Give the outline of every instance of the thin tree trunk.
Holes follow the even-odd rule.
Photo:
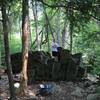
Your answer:
[[[62,31],[62,47],[65,48],[65,42],[66,30],[66,24],[64,22],[64,27]]]
[[[29,43],[28,36],[29,38],[29,34],[28,30],[29,32],[28,27],[28,20],[29,20],[28,16],[29,12],[28,7],[28,0],[23,0],[22,7],[23,5],[22,12],[23,12],[22,17],[22,69],[21,76],[21,80],[20,84],[21,82],[20,90],[21,94],[25,94],[27,91],[27,83],[28,79],[27,74],[27,70],[28,56],[28,45]]]
[[[1,9],[2,13],[2,17],[3,21],[1,22],[3,22],[3,26],[4,38],[5,54],[5,59],[7,68],[7,72],[9,81],[10,93],[10,100],[17,100],[16,97],[15,92],[13,79],[12,74],[11,61],[10,56],[9,45],[8,32],[7,19],[6,9],[6,5],[5,1],[8,2],[5,0],[3,0],[2,3],[2,8]]]
[[[98,16],[100,16],[100,7],[98,7],[97,12]],[[97,21],[97,22],[99,30],[100,32],[100,20]],[[100,0],[98,0],[98,1],[99,1]],[[100,18],[99,17],[99,19],[100,19]]]
[[[41,31],[39,32],[39,36],[43,31],[44,28],[46,27],[47,24],[44,24],[44,25]],[[55,15],[57,13],[58,9],[55,11],[55,13],[51,16],[51,18],[50,18],[49,22]],[[32,44],[31,44],[31,49],[35,43],[36,41],[36,39],[32,42]],[[51,32],[52,36],[53,36],[52,32],[49,26],[50,26],[48,22],[48,26]],[[33,6],[33,3],[32,6]],[[40,48],[41,48],[41,45]],[[43,44],[41,43],[41,44]],[[33,9],[34,9],[34,8]],[[48,31],[49,31],[49,30]],[[53,37],[54,38],[54,37]]]
[[[69,26],[69,22],[68,24],[67,20],[65,20],[64,27],[62,31],[62,46],[65,50],[67,48],[68,50],[70,43],[70,37]],[[66,24],[67,24],[67,25],[66,26]]]
[[[50,43],[49,38],[49,34],[48,25],[46,29],[47,29],[46,32],[47,30],[47,34],[48,46],[48,51],[50,54]]]
[[[73,40],[73,26],[70,22],[70,52],[72,53]]]
[[[52,28],[48,17],[46,12],[45,11],[46,20],[48,24],[51,34],[53,39],[55,38],[54,35],[53,30],[52,32]]]
[[[0,67],[1,65],[1,47],[2,43],[1,45],[2,40],[1,39],[1,34],[0,37]]]
[[[36,45],[38,52],[40,49],[39,36],[38,27],[38,22],[37,9],[37,1],[34,1],[32,0],[33,14],[34,16],[35,25],[36,37]],[[33,5],[34,2],[36,4]]]
[[[74,25],[73,20],[73,5],[71,5],[69,9],[69,18],[70,16],[69,21],[69,25],[70,37],[70,52],[72,52],[73,40],[73,23]],[[72,0],[70,0],[70,1],[71,1]]]
[[[43,39],[43,33],[42,31],[41,38],[41,43],[40,41],[41,45],[40,43],[40,49],[42,49],[42,45]]]
[[[60,8],[57,14],[56,23],[57,27],[56,25],[57,30],[56,28],[57,32],[57,41],[59,45],[60,46],[61,46],[60,39],[61,38],[60,33]]]
[[[48,52],[50,52],[50,47],[49,34],[49,25],[48,27],[49,23],[48,25],[48,19],[46,11],[46,9],[43,4],[44,11],[45,17],[45,21],[46,27],[45,25],[45,30],[47,34],[48,47]]]

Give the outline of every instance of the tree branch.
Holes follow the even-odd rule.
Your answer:
[[[96,18],[98,17],[92,15],[93,18],[99,21],[100,21],[100,18]]]
[[[50,5],[46,3],[42,0],[35,0],[42,3],[47,6],[51,8],[63,7],[66,8],[68,6],[61,4],[56,4]]]

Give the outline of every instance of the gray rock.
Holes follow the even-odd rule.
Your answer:
[[[70,81],[66,83],[68,84],[66,85],[70,85],[73,86],[75,84],[71,81]]]
[[[95,91],[96,93],[100,93],[100,86],[98,86]]]
[[[100,100],[100,94],[96,93],[97,94],[90,94],[87,96],[87,100]]]
[[[91,94],[96,92],[96,86],[94,85],[92,85],[86,89],[86,91],[88,94],[92,93]]]
[[[72,92],[71,95],[78,97],[83,97],[85,95],[85,91],[81,88],[80,87],[76,87],[75,89],[76,90]]]

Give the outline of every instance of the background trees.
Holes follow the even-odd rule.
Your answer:
[[[100,40],[99,41],[100,35],[100,4],[99,0],[29,0],[29,26],[28,25],[30,31],[29,32],[29,45],[28,45],[24,47],[29,47],[29,50],[45,50],[50,52],[50,45],[52,41],[52,38],[56,38],[58,42],[63,48],[68,49],[73,53],[82,52],[85,56],[86,60],[93,68],[93,73],[97,73],[100,74],[99,64],[100,64],[99,58],[100,58],[99,54],[100,48],[99,44]],[[7,20],[7,26],[9,30],[9,34],[8,38],[10,42],[9,42],[8,46],[10,46],[10,49],[11,53],[20,52],[21,52],[23,43],[22,45],[21,39],[23,30],[21,27],[22,23],[23,25],[21,14],[22,16],[22,1],[20,0],[13,0],[11,3],[11,0],[8,0],[8,4],[7,2],[8,7],[6,11],[8,19]],[[0,36],[2,33],[2,28],[0,28]],[[3,51],[0,49],[1,55]],[[3,16],[0,16],[1,21]],[[0,27],[1,25],[2,27],[1,22],[0,20]],[[1,56],[1,62],[2,60],[2,54]],[[0,1],[1,5],[3,4]],[[28,14],[27,10],[26,11]],[[92,60],[90,59],[93,58]],[[28,43],[28,39],[27,42]]]
[[[4,39],[4,43],[5,53],[5,63],[7,68],[7,72],[9,81],[10,93],[10,100],[16,100],[15,92],[13,79],[12,74],[11,64],[10,55],[9,47],[9,43],[8,32],[9,34],[8,27],[8,17],[6,12],[7,8],[6,2],[7,3],[9,3],[5,0],[1,2],[2,4],[1,8],[2,16],[3,32],[4,37],[3,35]]]

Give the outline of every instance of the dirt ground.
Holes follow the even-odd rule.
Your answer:
[[[75,82],[77,83],[69,82],[61,81],[59,82],[50,82],[49,83],[53,84],[53,90],[52,94],[49,94],[45,96],[41,96],[41,95],[36,96],[36,92],[38,91],[38,88],[41,83],[42,82],[37,82],[33,84],[28,86],[28,92],[25,96],[21,96],[21,97],[17,95],[18,100],[87,100],[87,96],[89,93],[89,89],[88,91],[86,87],[84,87],[85,82],[83,85],[83,82]],[[0,83],[0,100],[8,100],[9,96],[9,90],[8,79],[6,74],[5,74],[1,76]],[[77,91],[79,92],[76,92],[76,94],[73,92]],[[44,83],[48,83],[48,82],[44,82]],[[91,90],[90,91],[91,93]]]

